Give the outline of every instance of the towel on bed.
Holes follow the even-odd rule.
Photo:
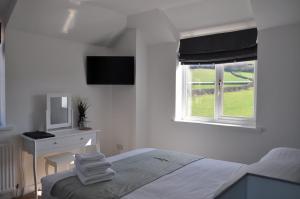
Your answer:
[[[79,154],[75,154],[75,161],[79,162],[80,164],[91,163],[95,162],[96,161],[100,161],[105,158],[105,155],[101,153],[97,152],[93,152],[91,153]]]
[[[103,174],[105,173],[107,169],[111,167],[111,163],[109,162],[105,159],[104,159],[100,161],[96,161],[91,163],[81,164],[77,161],[75,161],[75,165],[76,169],[80,171],[83,175],[88,177],[89,176],[101,174]]]
[[[76,170],[77,175],[82,184],[87,185],[93,184],[95,183],[107,181],[112,180],[115,174],[115,171],[109,168],[102,174],[100,174],[87,177],[81,172],[78,170]]]

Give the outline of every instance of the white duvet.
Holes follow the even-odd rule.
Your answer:
[[[210,159],[206,158],[192,163],[172,173],[162,177],[155,181],[146,185],[123,197],[122,199],[153,199],[157,198],[162,199],[212,199],[217,190],[245,165],[237,163]],[[71,171],[67,171],[42,178],[43,196],[44,199],[57,199],[49,194],[56,181],[75,174]],[[134,155],[153,150],[149,148],[147,149],[139,149],[115,156],[109,157],[108,160],[112,162]]]

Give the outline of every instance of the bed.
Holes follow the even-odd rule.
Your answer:
[[[122,199],[152,199],[156,198],[165,199],[196,199],[213,199],[217,193],[223,190],[245,173],[250,172],[263,174],[275,177],[284,178],[288,180],[300,181],[300,151],[296,149],[281,148],[272,150],[257,163],[250,166],[243,164],[206,158],[202,158],[192,162],[175,171],[161,177],[156,180],[145,185],[133,191],[122,197]],[[74,175],[74,171],[67,171],[65,172],[59,173],[42,178],[42,189],[43,193],[42,198],[47,199],[62,199],[51,192],[55,184],[61,180]],[[138,149],[114,156],[108,158],[109,161],[114,162],[156,150],[152,148],[145,148],[143,149]],[[284,161],[279,161],[278,159],[282,159]],[[286,163],[287,162],[289,166],[287,168]],[[63,191],[63,187],[59,190]]]

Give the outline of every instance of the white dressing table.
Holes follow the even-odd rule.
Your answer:
[[[42,139],[33,139],[23,135],[21,135],[23,139],[23,149],[27,152],[33,156],[33,170],[34,176],[35,194],[37,199],[37,175],[36,171],[37,165],[37,157],[52,153],[69,151],[71,150],[83,148],[83,147],[97,144],[96,138],[98,133],[102,132],[98,130],[90,130],[84,131],[76,129],[66,129],[68,130],[49,132],[55,135],[55,137],[48,138]]]

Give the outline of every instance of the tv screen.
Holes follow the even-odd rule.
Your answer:
[[[86,66],[87,84],[100,84],[121,85],[134,85],[135,74],[135,70],[134,57],[104,56],[88,56],[86,62]]]

